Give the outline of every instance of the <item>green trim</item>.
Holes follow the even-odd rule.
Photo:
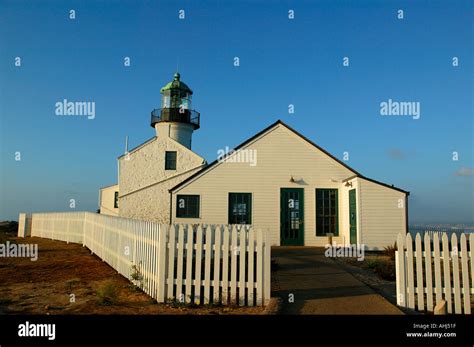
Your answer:
[[[350,244],[357,244],[357,209],[356,188],[349,190],[349,209],[350,239]]]
[[[304,246],[304,188],[280,188],[280,245],[287,245]],[[286,199],[293,193],[298,193],[298,199],[299,203],[298,212],[298,219],[299,227],[291,229],[292,219],[292,215],[291,211]]]
[[[315,210],[316,236],[326,236],[328,233],[333,232],[334,236],[339,236],[339,213],[338,188],[315,188]],[[335,222],[334,231],[329,231],[332,229],[332,225],[328,223],[329,230],[324,230],[322,231],[318,230],[318,225],[322,225],[318,222],[318,218],[327,218],[329,223],[334,216]],[[322,193],[323,201],[323,208],[322,215],[318,213],[318,193]],[[335,206],[335,211],[331,211],[330,193],[335,191],[335,200],[334,198]],[[327,216],[324,211],[325,205],[329,200],[329,213]],[[324,221],[322,224],[324,229]],[[325,200],[328,199],[328,201]]]

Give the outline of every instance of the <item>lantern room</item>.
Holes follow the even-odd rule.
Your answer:
[[[180,80],[180,74],[176,72],[172,81],[168,83],[160,89],[161,96],[161,108],[155,109],[151,112],[151,126],[155,128],[158,136],[164,137],[165,136],[170,137],[190,148],[191,144],[191,138],[192,132],[200,127],[200,113],[192,109],[192,91],[185,83]]]
[[[174,108],[191,109],[192,91],[186,84],[180,81],[180,74],[176,73],[173,80],[163,87],[160,91],[162,95],[162,108]]]

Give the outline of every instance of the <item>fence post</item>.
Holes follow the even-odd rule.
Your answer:
[[[204,266],[205,264],[204,273],[204,303],[209,305],[210,301],[210,296],[211,274],[211,261],[212,241],[212,237],[211,226],[207,225],[205,228],[205,259]]]
[[[229,250],[230,228],[227,226],[222,226],[223,234],[223,243],[222,256],[223,260],[222,273],[222,301],[225,306],[228,302],[229,284]]]
[[[423,254],[421,238],[420,234],[416,234],[415,242],[416,270],[416,282],[417,304],[418,310],[422,311],[425,309],[424,304],[424,294],[423,271]]]
[[[264,244],[264,305],[267,305],[269,303],[271,294],[271,248],[269,240],[269,234],[270,234],[269,230],[265,233]]]
[[[167,275],[165,279],[167,286],[167,290],[166,299],[172,300],[176,298],[178,299],[178,283],[175,297],[174,290],[174,284],[175,276],[174,278],[175,266],[176,239],[178,237],[179,229],[180,229],[179,225],[175,224],[170,226],[169,233],[169,240],[167,250],[167,254],[166,258],[168,259],[168,263],[167,267],[168,267]]]
[[[261,229],[258,229],[257,232],[257,291],[256,289],[257,297],[257,306],[261,306],[263,302],[263,281],[264,277],[263,276],[264,271],[263,270],[264,265],[263,246],[263,237]]]
[[[410,309],[415,309],[415,293],[414,280],[413,247],[413,243],[411,235],[407,235],[406,240],[406,252],[407,256],[406,261],[406,265],[407,273],[406,271],[407,279],[407,304]]]
[[[214,257],[214,269],[213,292],[213,302],[216,304],[220,302],[219,294],[220,284],[220,271],[221,259],[222,247],[221,242],[222,230],[222,226],[214,226],[215,230]]]
[[[245,276],[246,261],[247,243],[247,231],[245,227],[241,225],[240,230],[240,234],[239,263],[240,267],[239,274],[239,278],[237,279],[239,282],[239,298],[238,302],[240,306],[245,305],[245,289],[246,285]]]
[[[451,237],[451,241],[452,255],[451,259],[452,267],[453,272],[452,273],[454,288],[454,302],[455,314],[462,314],[461,303],[460,283],[459,262],[459,249],[458,244],[457,237],[454,232]]]
[[[442,301],[443,297],[442,279],[441,264],[440,248],[439,237],[439,233],[435,233],[433,237],[434,270],[435,280],[435,291],[436,297],[435,306]]]
[[[255,288],[254,271],[254,263],[255,265],[254,259],[255,253],[254,255],[255,249],[254,228],[250,226],[249,231],[248,244],[248,291],[247,302],[248,306],[254,306],[254,292]]]
[[[70,224],[70,220],[71,219],[67,218],[66,223],[67,224],[66,233],[67,237],[66,235],[66,240],[67,244],[69,244]]]
[[[469,236],[469,253],[470,263],[471,277],[470,288],[474,289],[474,233],[471,233]]]
[[[177,271],[176,296],[177,300],[181,303],[185,302],[183,295],[183,281],[183,261],[185,244],[184,243],[184,234],[185,230],[181,224],[177,229],[178,246],[177,261]],[[171,259],[168,261],[172,261]]]
[[[158,263],[158,267],[156,283],[158,283],[158,295],[157,302],[165,302],[166,284],[166,269],[167,247],[167,239],[168,225],[160,225],[159,230],[159,242]]]
[[[470,294],[471,289],[469,285],[469,278],[468,259],[469,255],[468,252],[466,236],[465,234],[461,234],[460,243],[461,241],[461,255],[462,277],[462,289],[463,293],[464,313],[467,314],[471,314],[471,300],[470,302],[471,292]],[[473,261],[471,258],[471,262]],[[472,244],[471,247],[472,249]]]
[[[194,240],[194,233],[193,228],[188,225],[186,225],[184,229],[186,233],[187,240],[186,259],[186,275],[185,298],[185,302],[190,304],[193,299],[191,295],[192,291],[193,280],[192,275],[193,262]]]
[[[446,233],[443,233],[442,240],[442,248],[443,266],[444,270],[443,274],[444,282],[444,289],[445,297],[447,308],[447,313],[452,313],[451,283],[450,260],[449,241]]]
[[[87,218],[87,212],[84,212],[84,217],[82,225],[83,229],[82,234],[82,242],[83,248],[86,244],[86,240]]]
[[[230,294],[230,300],[231,304],[237,304],[237,260],[238,244],[237,229],[236,224],[230,227],[232,228],[231,235],[231,271]]]
[[[25,237],[26,235],[26,215],[25,213],[21,213],[19,214],[18,233],[18,237]]]
[[[195,268],[195,276],[194,299],[194,303],[201,304],[201,286],[202,282],[201,278],[202,258],[202,254],[203,228],[200,224],[196,230],[196,245]]]
[[[398,249],[395,253],[396,271],[396,285],[397,301],[397,305],[404,307],[406,306],[406,278],[405,257],[405,253],[404,249],[405,247],[403,234],[399,234],[397,238],[397,245]]]
[[[424,239],[425,259],[424,265],[425,264],[424,270],[425,274],[425,278],[426,298],[427,311],[432,312],[434,307],[433,300],[433,290],[432,271],[432,267],[431,244],[430,246],[431,240],[429,235],[425,235]]]

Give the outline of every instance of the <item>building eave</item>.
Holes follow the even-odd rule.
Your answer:
[[[410,192],[394,186],[369,178],[361,175],[357,177],[359,177],[362,179],[364,179],[371,182],[388,188],[404,193],[408,196],[410,193]]]

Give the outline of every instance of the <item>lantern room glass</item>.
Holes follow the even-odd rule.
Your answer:
[[[192,95],[190,93],[176,89],[170,89],[162,92],[162,108],[181,108],[191,110]]]

